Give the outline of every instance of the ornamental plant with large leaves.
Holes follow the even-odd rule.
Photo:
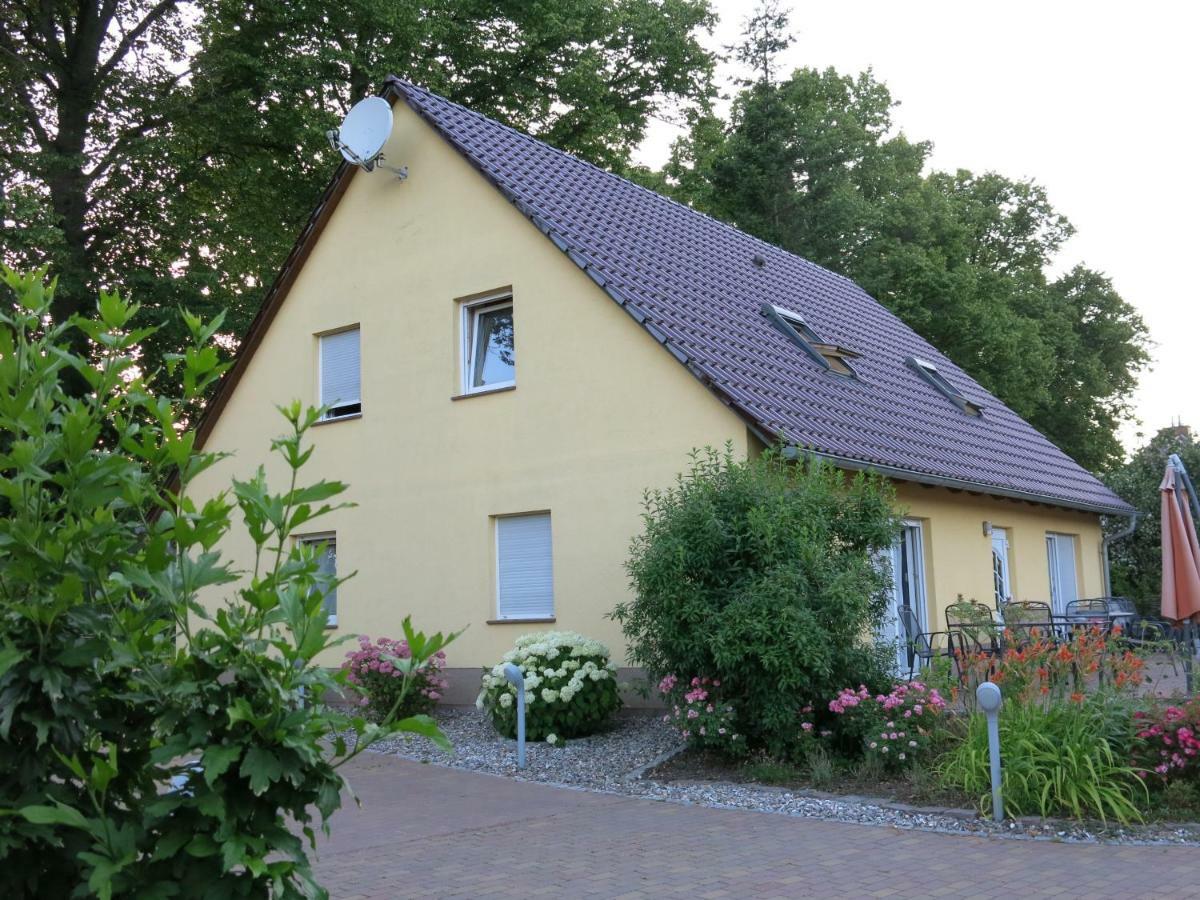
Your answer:
[[[49,316],[53,292],[40,272],[26,277],[4,268],[0,317],[0,858],[0,889],[8,896],[193,897],[327,896],[313,879],[304,844],[339,806],[344,782],[337,767],[381,737],[403,730],[446,742],[426,716],[373,724],[320,702],[345,684],[343,674],[316,665],[315,658],[333,643],[322,600],[335,581],[321,572],[313,550],[290,540],[294,530],[331,509],[344,485],[330,481],[301,486],[297,475],[313,451],[302,440],[320,412],[294,404],[283,410],[289,431],[273,443],[292,475],[286,491],[272,494],[262,473],[202,503],[188,494],[193,480],[222,456],[194,449],[194,433],[181,426],[181,411],[196,402],[224,369],[209,341],[221,324],[182,316],[192,343],[170,361],[182,396],[156,396],[150,379],[136,375],[133,349],[149,335],[132,324],[137,308],[114,294],[101,294],[97,318],[54,323]],[[257,551],[253,572],[235,573],[215,548],[229,529],[235,504]],[[404,621],[410,657],[391,662],[406,672],[436,655],[451,638],[419,634]],[[198,600],[236,582],[226,601],[202,605]],[[88,384],[83,394],[62,388],[68,373]],[[79,330],[95,352],[86,359],[75,353]],[[351,749],[338,734],[357,736]]]

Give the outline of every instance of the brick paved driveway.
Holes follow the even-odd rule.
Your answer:
[[[791,818],[778,815],[694,807],[563,789],[414,763],[368,752],[349,766],[348,778],[363,802],[360,809],[350,804],[335,816],[333,837],[319,846],[318,877],[336,900],[392,898],[670,897],[998,897],[1200,897],[1200,849],[1061,844],[957,836]]]

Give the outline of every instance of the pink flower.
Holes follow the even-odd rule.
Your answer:
[[[811,722],[806,721],[801,724],[802,729],[807,732],[812,730],[814,726]]]

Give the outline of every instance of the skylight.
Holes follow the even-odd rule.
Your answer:
[[[923,379],[933,386],[965,414],[975,417],[982,417],[983,408],[970,401],[941,374],[933,364],[911,355],[906,361]]]
[[[835,344],[825,343],[806,322],[800,314],[765,303],[762,308],[762,314],[824,369],[846,377],[856,378],[857,374],[847,360],[858,358],[860,354]]]

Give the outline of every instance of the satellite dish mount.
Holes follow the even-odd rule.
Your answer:
[[[341,153],[344,159],[368,172],[378,168],[392,173],[400,180],[407,179],[408,167],[395,167],[385,163],[382,149],[392,130],[393,118],[390,104],[381,97],[369,97],[354,105],[346,116],[339,128],[328,131],[327,136],[331,147]]]

